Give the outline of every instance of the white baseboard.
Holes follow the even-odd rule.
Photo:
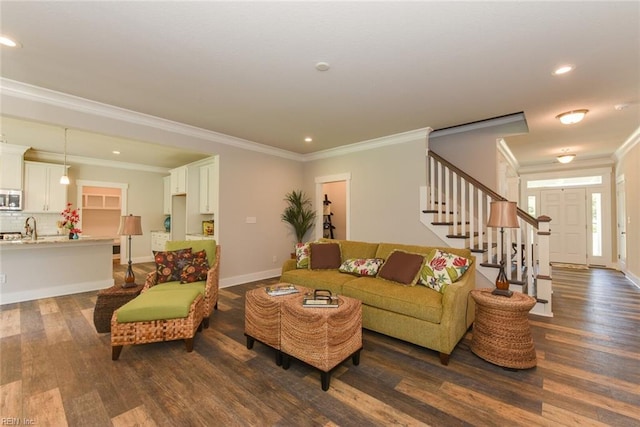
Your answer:
[[[623,273],[627,279],[631,281],[636,287],[640,288],[640,277],[636,276],[633,274],[627,271],[628,272],[623,272]]]
[[[281,276],[281,268],[252,273],[220,279],[219,286],[220,288],[224,288],[246,283],[261,280],[277,277]]]
[[[98,290],[110,287],[114,285],[113,279],[100,280],[87,282],[83,282],[65,285],[58,285],[54,287],[47,287],[18,292],[4,293],[0,293],[0,305],[9,304],[13,303],[67,295]]]

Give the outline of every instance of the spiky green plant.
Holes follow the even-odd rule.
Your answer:
[[[294,229],[298,244],[301,243],[307,231],[313,227],[316,216],[316,212],[312,208],[311,200],[307,197],[302,190],[294,190],[286,194],[284,199],[288,204],[281,216],[282,221],[289,223]]]

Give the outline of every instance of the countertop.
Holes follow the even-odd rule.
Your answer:
[[[82,236],[78,239],[69,239],[68,236],[60,236],[57,235],[53,236],[44,236],[40,237],[36,240],[29,238],[24,238],[20,240],[0,240],[0,248],[5,249],[29,246],[30,247],[47,247],[64,245],[65,246],[91,243],[92,244],[107,244],[105,243],[113,244],[114,240],[113,237],[101,236]]]

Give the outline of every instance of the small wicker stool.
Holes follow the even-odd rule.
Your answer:
[[[476,303],[476,308],[471,347],[472,352],[483,359],[501,367],[516,369],[526,369],[535,367],[537,362],[536,355],[528,318],[528,313],[536,303],[535,299],[529,296],[515,291],[511,297],[498,296],[491,293],[491,288],[471,290],[471,295]]]
[[[110,332],[110,324],[113,312],[140,294],[144,284],[139,284],[134,287],[124,288],[119,283],[109,288],[98,291],[93,317],[96,330],[99,333],[103,333]]]
[[[245,292],[245,327],[246,345],[248,349],[252,349],[256,340],[276,350],[276,363],[279,367],[282,363],[282,355],[280,351],[280,315],[282,302],[308,292],[312,292],[312,290],[304,287],[296,286],[300,293],[294,294],[276,296],[272,296],[266,293],[265,288],[260,288]]]
[[[343,296],[339,297],[340,302],[338,308],[316,308],[302,307],[303,294],[283,301],[281,315],[281,350],[283,354],[282,368],[288,369],[290,364],[290,358],[293,357],[320,370],[322,390],[328,390],[330,383],[330,373],[332,369],[347,359],[352,358],[353,364],[358,366],[362,344],[362,306],[359,300]]]

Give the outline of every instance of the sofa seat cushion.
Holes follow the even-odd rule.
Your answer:
[[[347,274],[341,273],[337,270],[314,270],[296,269],[294,270],[289,270],[282,274],[280,281],[286,283],[291,283],[305,287],[315,289],[326,289],[334,293],[342,294],[342,287],[344,283],[354,279],[354,276]]]
[[[199,293],[196,289],[186,289],[183,287],[180,291],[175,290],[162,292],[146,292],[141,294],[121,307],[117,311],[117,319],[119,323],[142,322],[183,318],[188,317],[190,307],[194,300],[198,297]]]
[[[432,323],[439,324],[442,316],[442,294],[434,290],[421,285],[413,286],[406,286],[372,277],[362,277],[346,282],[342,288],[342,294],[354,298],[361,300],[363,304],[427,321]]]
[[[150,287],[145,293],[154,292],[168,291],[172,291],[188,289],[195,289],[204,297],[205,293],[206,281],[200,281],[188,283],[182,283],[179,281],[173,281],[154,285],[155,286]]]

